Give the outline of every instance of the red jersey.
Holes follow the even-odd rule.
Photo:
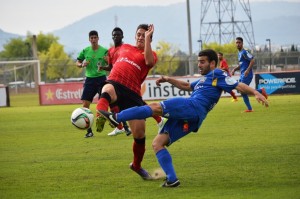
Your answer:
[[[141,95],[141,86],[143,82],[147,76],[149,71],[153,66],[150,67],[146,65],[144,55],[144,50],[141,50],[134,46],[127,44],[123,44],[118,51],[117,59],[114,64],[109,76],[108,75],[108,80],[112,80],[121,84],[125,86],[133,91],[139,95]],[[153,50],[154,62],[154,66],[157,61],[157,55]]]
[[[119,46],[115,47],[113,47],[109,48],[108,52],[107,56],[108,54],[108,64],[110,64],[114,65],[114,63],[115,63],[117,59],[119,54],[118,51],[122,45]]]
[[[230,74],[228,65],[226,59],[222,58],[224,59],[220,60],[220,68],[225,71],[229,74]]]

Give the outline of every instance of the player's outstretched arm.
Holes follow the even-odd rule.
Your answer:
[[[236,89],[242,93],[253,95],[254,95],[257,101],[266,107],[270,106],[269,105],[267,99],[260,93],[256,90],[243,83],[240,82],[236,87]]]
[[[157,81],[156,79],[156,85],[159,86],[160,86],[161,83],[167,82],[182,90],[188,91],[192,91],[191,87],[189,82],[187,82],[180,80],[170,77],[166,76],[164,76],[160,77]]]

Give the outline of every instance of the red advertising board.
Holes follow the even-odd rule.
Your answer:
[[[80,100],[82,94],[83,88],[83,82],[74,82],[72,83],[57,83],[49,84],[39,85],[39,89],[40,105],[48,105],[67,104],[80,104],[82,103],[81,98]],[[93,102],[97,103],[98,95],[94,98]]]

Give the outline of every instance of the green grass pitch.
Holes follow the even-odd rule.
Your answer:
[[[114,137],[106,136],[112,129],[107,123],[102,133],[97,133],[94,128],[95,138],[84,139],[85,131],[81,131],[72,126],[70,120],[71,112],[80,105],[38,106],[38,96],[34,94],[11,95],[11,107],[0,108],[0,199],[31,198],[109,198],[135,199],[144,198],[166,198],[245,199],[293,199],[300,198],[300,95],[269,96],[270,108],[265,108],[256,102],[254,98],[250,98],[254,109],[254,113],[240,113],[246,108],[241,97],[237,103],[232,103],[229,98],[222,98],[216,107],[211,111],[198,132],[187,136],[168,148],[173,157],[174,166],[181,183],[181,187],[170,189],[161,188],[162,180],[152,181],[143,181],[140,177],[130,170],[128,166],[132,159],[132,137],[124,134]],[[157,132],[157,127],[153,119],[149,117],[146,129],[147,139],[146,152],[142,166],[151,172],[160,167],[151,148],[151,143]],[[95,113],[95,103],[90,108]]]

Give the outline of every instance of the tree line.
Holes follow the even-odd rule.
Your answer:
[[[71,57],[74,55],[65,53],[63,45],[59,43],[59,38],[52,34],[43,34],[41,31],[36,37],[36,42],[38,55],[41,65],[41,77],[45,80],[56,80],[62,78],[67,78],[77,76],[84,72],[75,67],[75,60]],[[159,60],[154,68],[150,72],[150,74],[169,75],[187,75],[187,66],[189,55],[182,51],[176,46],[167,42],[159,41],[157,45],[156,49],[152,49],[157,53]],[[14,60],[33,60],[32,41],[32,35],[28,35],[24,38],[20,37],[11,39],[3,46],[4,50],[0,52],[0,59],[5,61]],[[222,52],[225,56],[228,55],[236,54],[237,50],[234,41],[230,43],[221,45],[215,42],[207,44],[203,43],[203,49],[209,48],[213,49],[217,52]],[[237,63],[237,59],[228,59],[228,64],[233,65]],[[298,51],[293,44],[292,51]],[[192,55],[196,61],[197,54]]]

